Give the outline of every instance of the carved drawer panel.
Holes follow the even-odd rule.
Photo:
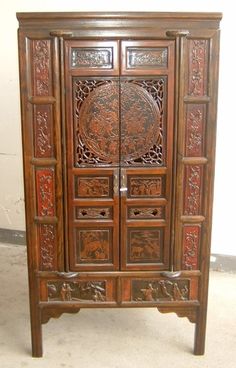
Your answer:
[[[158,198],[165,196],[165,180],[164,176],[158,175],[146,175],[142,174],[144,175],[128,175],[127,179],[128,187],[128,197],[133,198],[138,197],[136,198],[160,197]]]
[[[124,278],[122,281],[122,302],[148,303],[152,304],[162,302],[169,302],[197,300],[198,296],[198,281],[196,277],[188,278],[189,277],[184,278],[170,279],[164,278],[160,277],[148,278],[132,278],[134,279]]]
[[[165,219],[165,206],[155,205],[157,206],[127,206],[127,213],[128,211],[127,218],[130,219],[143,219],[148,220],[161,219]]]
[[[115,303],[116,301],[117,290],[116,289],[116,283],[114,279],[110,277],[105,278],[93,277],[95,278],[89,277],[85,278],[81,277],[80,278],[72,277],[74,278],[64,279],[59,277],[58,279],[41,280],[41,300],[51,302],[62,302],[66,303],[75,302],[83,304],[92,304],[92,305],[108,303]]]
[[[110,176],[98,176],[78,175],[80,176],[75,176],[75,198],[112,198],[113,196],[112,177]]]
[[[150,41],[122,41],[122,75],[131,74],[150,74],[154,75],[162,73],[167,72],[170,67],[170,60],[173,60],[174,45],[173,41],[162,40],[154,41],[148,40]]]
[[[68,69],[72,70],[73,74],[80,75],[91,75],[95,74],[100,75],[108,74],[113,75],[118,75],[118,49],[116,41],[66,41],[65,44],[67,56],[66,60],[66,64]]]
[[[111,206],[107,207],[103,206],[104,207],[94,207],[82,206],[82,205],[79,207],[75,207],[75,219],[80,220],[85,220],[89,219],[98,220],[104,220],[108,219],[109,220],[113,219],[113,209]]]

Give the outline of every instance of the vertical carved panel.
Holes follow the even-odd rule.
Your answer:
[[[49,158],[53,156],[53,128],[52,123],[53,125],[52,112],[52,105],[37,105],[34,109],[34,139],[35,157],[40,158]]]
[[[33,89],[33,94],[36,96],[49,96],[51,93],[51,47],[50,40],[32,40],[32,55]]]
[[[183,269],[190,270],[194,270],[198,269],[198,260],[200,241],[201,230],[199,225],[185,225],[183,228]]]
[[[38,216],[54,216],[55,214],[55,209],[54,186],[54,170],[52,169],[37,169],[36,172],[36,179],[37,201],[37,212]]]
[[[40,269],[43,270],[55,270],[56,268],[56,254],[55,233],[55,226],[51,224],[43,224],[39,225],[39,235],[40,257]]]
[[[202,188],[203,174],[203,167],[200,165],[186,165],[185,168],[185,176],[184,182],[185,186],[184,207],[184,214],[187,215],[200,215],[201,213]]]
[[[196,96],[202,96],[207,95],[207,87],[208,79],[207,81],[208,63],[208,56],[209,40],[199,39],[197,40],[189,40],[189,80],[188,89],[189,95]]]
[[[186,129],[185,148],[185,152],[186,156],[198,157],[203,156],[204,152],[204,133],[206,114],[206,106],[202,104],[187,104],[186,123]]]

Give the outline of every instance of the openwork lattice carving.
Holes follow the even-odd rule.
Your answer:
[[[156,105],[158,110],[158,118],[155,125],[154,129],[152,131],[153,136],[150,141],[151,142],[150,147],[145,153],[139,156],[134,158],[124,159],[124,165],[152,165],[163,166],[165,162],[165,147],[164,149],[165,141],[165,118],[164,109],[166,93],[166,82],[165,78],[161,77],[159,78],[142,80],[138,79],[132,80],[126,80],[125,83],[131,83],[135,85],[139,86],[146,90],[149,95],[153,101]]]
[[[119,92],[116,80],[101,80],[90,79],[86,80],[75,80],[74,85],[75,113],[76,120],[75,125],[75,145],[76,149],[75,156],[75,166],[105,165],[112,164],[114,160],[118,162],[118,127],[111,126],[112,119],[118,121],[116,114],[120,113],[118,107],[119,102],[118,97]],[[107,106],[102,105],[102,100],[103,94],[101,95],[96,107],[99,110],[107,111],[107,122],[110,122],[112,132],[107,131],[106,134],[111,134],[110,138],[110,142],[114,147],[110,150],[114,152],[114,155],[105,156],[105,154],[101,154],[104,148],[104,136],[102,140],[102,136],[101,123],[103,127],[103,122],[99,120],[90,121],[92,130],[88,139],[86,139],[87,133],[80,125],[81,114],[85,114],[89,111],[81,111],[83,103],[96,88],[107,85],[111,86],[111,90],[113,87],[113,94],[117,88],[117,95],[113,105],[111,99],[107,101]],[[111,106],[109,110],[108,102],[110,102]],[[105,89],[103,92],[108,93]],[[85,129],[85,124],[83,126]]]
[[[163,147],[165,136],[165,130],[164,126],[165,118],[164,114],[165,90],[165,85],[166,81],[163,76],[154,80],[143,80],[139,79],[135,80],[123,80],[119,83],[117,79],[107,80],[88,79],[74,80],[74,91],[75,129],[74,133],[75,139],[75,166],[119,165],[120,160],[123,165],[151,165],[164,166],[165,154]]]

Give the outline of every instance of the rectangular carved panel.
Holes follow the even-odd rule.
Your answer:
[[[184,185],[185,187],[184,194],[185,192],[184,199],[184,215],[188,215],[192,216],[201,214],[202,206],[201,202],[202,202],[203,177],[203,166],[201,165],[185,165]]]
[[[209,40],[203,39],[199,39],[195,40],[189,40],[189,74],[188,91],[189,95],[194,96],[202,96],[207,95],[208,91],[207,92],[208,78],[207,74],[208,72],[208,58]]]
[[[71,67],[76,68],[98,68],[111,69],[113,66],[113,48],[111,47],[87,47],[79,48],[81,47],[76,47],[71,49]]]
[[[40,224],[38,230],[39,242],[40,256],[39,254],[40,260],[39,259],[40,266],[40,270],[44,271],[49,270],[56,270],[57,251],[56,246],[56,240],[55,225],[49,224]]]
[[[128,196],[133,197],[159,197],[163,196],[164,188],[164,181],[162,176],[146,176],[142,175],[144,176],[132,176],[128,176]]]
[[[75,194],[76,198],[95,198],[112,197],[111,188],[111,178],[107,177],[95,177],[89,176],[91,177],[83,176],[78,176],[76,177],[75,178]]]
[[[183,269],[188,270],[195,270],[199,268],[198,261],[199,253],[200,251],[201,229],[199,225],[184,225],[183,228]]]
[[[31,49],[32,55],[32,92],[34,96],[47,96],[51,95],[52,89],[51,84],[52,80],[51,75],[51,40],[44,40],[32,40],[32,51]]]
[[[204,138],[206,118],[206,105],[202,104],[187,104],[186,118],[185,147],[185,152],[186,156],[193,157],[200,157],[204,155]]]
[[[36,184],[37,206],[37,215],[40,216],[55,216],[55,191],[54,174],[54,170],[51,168],[44,169],[40,168],[41,169],[36,169]]]
[[[54,149],[53,144],[53,124],[52,105],[35,105],[34,108],[34,148],[35,152],[34,153],[36,158],[48,158],[53,157],[53,153]]]
[[[80,220],[93,219],[97,220],[99,219],[103,220],[104,219],[112,219],[113,217],[113,212],[112,207],[88,207],[82,206],[80,207],[76,207],[75,212],[75,218]]]
[[[92,281],[74,281],[70,282],[66,281],[51,281],[47,283],[48,301],[57,301],[68,302],[72,301],[87,302],[104,302],[107,300],[106,289],[106,281],[96,281],[90,280]]]
[[[184,301],[189,299],[189,287],[190,285],[189,280],[179,279],[172,281],[164,279],[156,280],[151,279],[147,280],[132,280],[132,301],[152,302],[165,301]]]
[[[168,49],[163,47],[152,48],[138,47],[137,48],[133,47],[127,47],[126,51],[127,65],[126,64],[127,69],[137,69],[141,68],[150,69],[154,69],[158,67],[167,67],[168,55]]]
[[[77,259],[77,263],[112,263],[112,256],[113,236],[111,228],[103,229],[81,228],[76,228],[76,237]]]
[[[131,219],[161,219],[165,218],[165,207],[163,206],[151,206],[147,207],[141,206],[136,206],[134,207],[128,207],[128,218]]]
[[[131,229],[129,227],[127,237],[128,237],[127,242],[127,253],[128,263],[147,263],[160,262],[162,261],[163,247],[163,228],[141,228],[135,229],[137,228]]]

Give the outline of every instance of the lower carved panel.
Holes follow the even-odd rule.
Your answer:
[[[127,241],[128,247],[128,262],[131,263],[136,262],[141,263],[145,262],[146,263],[159,262],[162,260],[163,236],[163,229],[159,228],[160,229],[151,229],[140,228],[136,229],[128,229],[128,237]]]
[[[185,225],[183,228],[183,269],[190,270],[194,270],[198,269],[198,260],[200,244],[200,237],[201,229],[199,225]]]
[[[76,281],[70,282],[56,281],[53,282],[47,282],[48,301],[59,301],[68,302],[73,301],[86,302],[90,301],[95,302],[106,302],[106,281]]]
[[[132,301],[158,302],[159,301],[182,301],[189,300],[189,280],[176,280],[172,281],[164,279],[157,280],[153,280],[133,280],[131,285],[132,291],[131,293],[132,297]]]
[[[80,229],[76,229],[76,237],[77,259],[77,263],[103,263],[112,262],[112,229],[84,229],[78,228]]]
[[[40,270],[48,270],[53,271],[51,270],[56,270],[56,242],[55,225],[49,224],[40,224],[39,227],[39,246],[40,258],[39,262],[40,264]]]

